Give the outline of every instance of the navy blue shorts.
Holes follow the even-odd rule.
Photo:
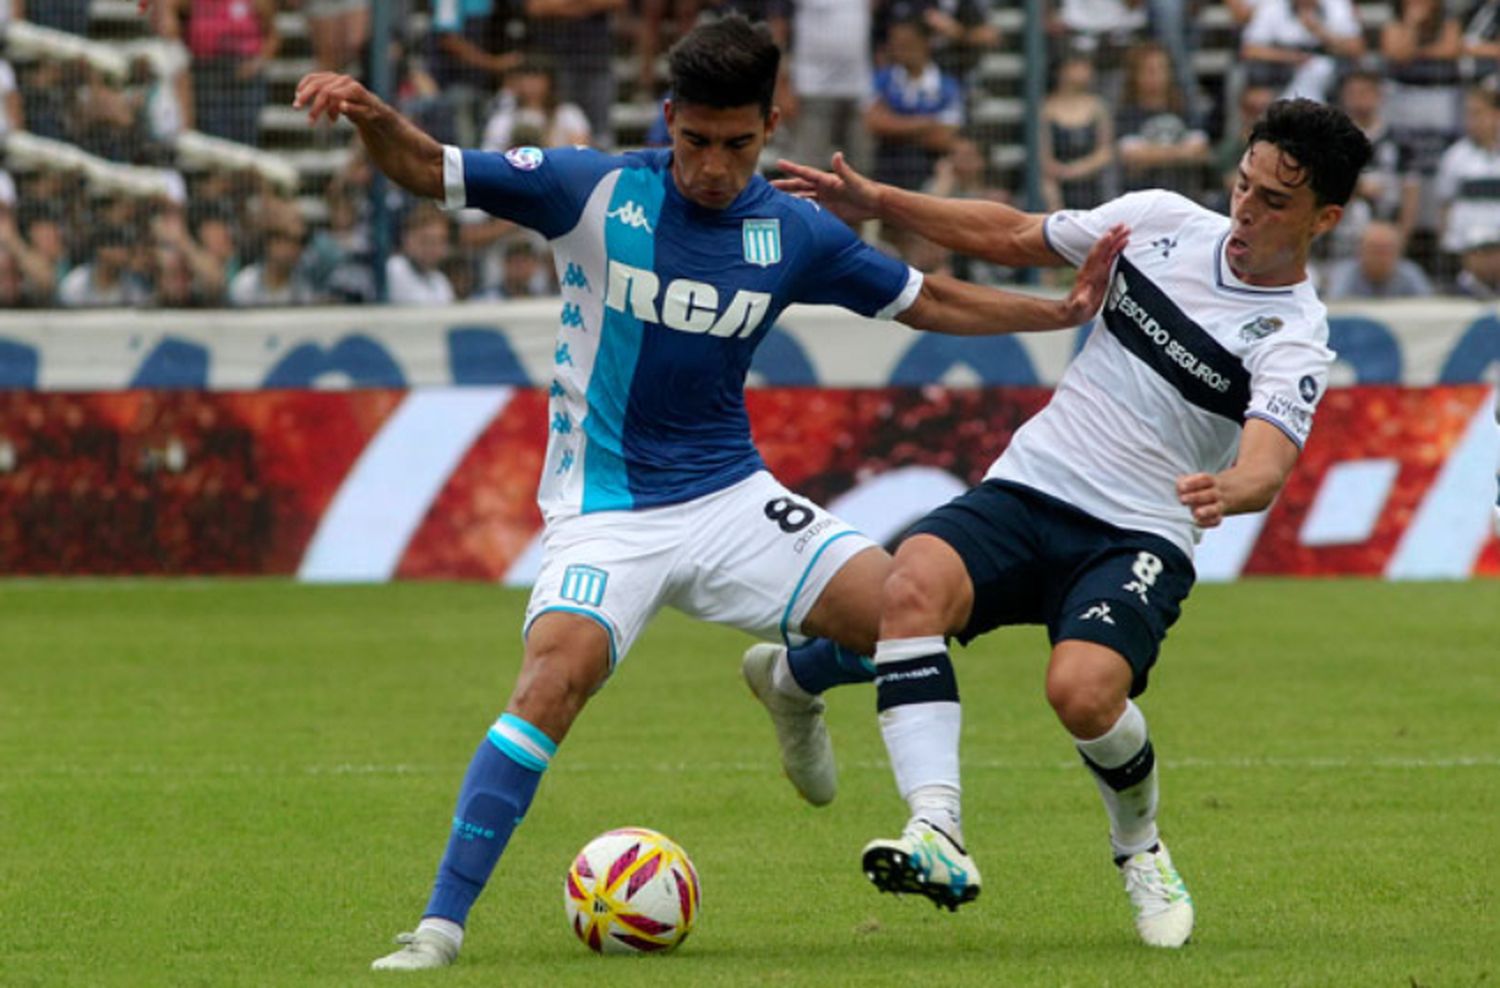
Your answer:
[[[1192,563],[1178,547],[1157,535],[1115,527],[1048,495],[1015,483],[989,480],[926,515],[906,535],[928,534],[943,540],[961,556],[974,587],[975,600],[970,620],[956,637],[963,644],[997,627],[1024,624],[1045,624],[1053,644],[1074,638],[1103,645],[1121,653],[1133,669],[1132,697],[1143,692],[1159,650],[1196,578]]]

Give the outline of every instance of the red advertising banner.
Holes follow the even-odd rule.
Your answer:
[[[471,388],[439,390],[58,393],[0,392],[0,574],[298,574],[307,579],[457,578],[525,583],[534,572],[541,517],[533,501],[547,434],[546,394],[538,389]],[[1366,387],[1330,391],[1320,408],[1313,437],[1285,491],[1269,511],[1207,534],[1197,561],[1206,580],[1245,574],[1349,574],[1401,578],[1500,575],[1500,548],[1493,530],[1497,449],[1492,388],[1464,385],[1427,388]],[[756,439],[769,466],[787,485],[879,535],[899,531],[927,509],[980,478],[1020,425],[1049,399],[1046,388],[759,389],[746,395]],[[898,501],[888,494],[894,477],[911,477]]]

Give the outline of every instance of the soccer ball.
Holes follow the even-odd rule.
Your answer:
[[[596,953],[616,954],[671,951],[687,937],[699,914],[701,899],[699,882],[695,868],[682,848],[665,836],[648,828],[628,827],[608,831],[588,843],[577,856],[567,874],[565,885],[565,905],[569,924],[578,938]]]

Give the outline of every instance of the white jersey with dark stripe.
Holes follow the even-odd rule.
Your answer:
[[[1301,448],[1309,433],[1316,404],[1325,390],[1332,360],[1325,309],[1309,281],[1273,289],[1241,283],[1230,270],[1224,255],[1230,220],[1172,192],[1154,190],[1125,195],[1091,211],[1063,211],[1048,216],[1043,230],[1051,248],[1073,265],[1080,265],[1093,243],[1115,223],[1131,227],[1130,242],[1117,263],[1107,300],[1087,340],[1066,371],[1048,405],[1023,426],[987,474],[1051,494],[1112,525],[1159,534],[1191,554],[1200,533],[1174,491],[1177,478],[1187,473],[1220,471],[1233,463],[1244,421],[1253,417],[1271,422]]]

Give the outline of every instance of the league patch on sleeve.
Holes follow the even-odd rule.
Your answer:
[[[511,149],[505,152],[504,157],[516,170],[529,171],[539,168],[544,162],[544,153],[540,148],[533,146],[524,146]]]
[[[1312,413],[1308,408],[1283,395],[1272,395],[1265,404],[1264,414],[1279,424],[1300,444],[1306,441],[1310,433],[1312,422]]]

